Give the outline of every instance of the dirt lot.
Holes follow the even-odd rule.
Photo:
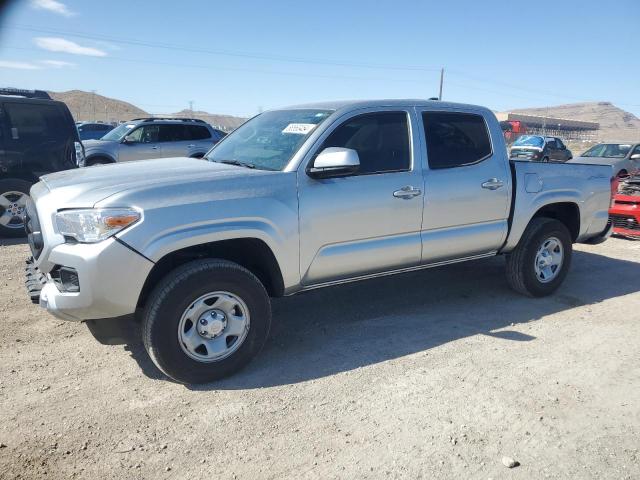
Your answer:
[[[513,294],[504,282],[502,258],[473,262],[315,292],[274,302],[276,323],[270,343],[245,371],[220,383],[192,389],[172,383],[156,371],[133,336],[124,345],[108,346],[97,343],[84,325],[58,321],[27,301],[22,285],[22,263],[28,251],[24,244],[5,242],[0,248],[0,478],[155,478],[319,478],[425,478],[536,479],[541,478],[620,479],[640,477],[640,244],[617,238],[597,247],[578,246],[571,272],[563,288],[553,297],[535,300]],[[502,456],[511,456],[521,464],[509,470],[502,463]]]

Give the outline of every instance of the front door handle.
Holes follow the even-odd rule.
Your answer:
[[[491,190],[495,190],[504,186],[504,183],[500,180],[496,178],[492,178],[482,183],[481,187],[487,189]]]
[[[157,150],[159,148],[156,146],[151,146],[152,151],[153,150]]]
[[[394,197],[404,199],[409,199],[421,195],[421,190],[412,186],[406,186],[392,193]]]
[[[191,144],[187,145],[187,148],[194,148],[197,146],[194,144]]]

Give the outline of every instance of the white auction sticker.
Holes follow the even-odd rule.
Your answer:
[[[316,124],[298,123],[290,123],[281,133],[286,133],[306,135],[308,133],[316,126]]]

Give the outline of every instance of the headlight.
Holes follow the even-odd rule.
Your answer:
[[[94,243],[99,242],[108,238],[138,221],[141,217],[141,213],[137,210],[128,208],[109,208],[105,209],[88,209],[66,210],[56,213],[56,222],[59,233],[66,237],[75,238],[78,242],[85,243]]]

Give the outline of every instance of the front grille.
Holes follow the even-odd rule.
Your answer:
[[[36,260],[42,252],[44,244],[38,217],[35,204],[30,198],[26,204],[24,224],[27,235],[28,241],[33,256]]]
[[[628,230],[636,230],[640,231],[640,223],[635,218],[631,216],[617,215],[610,215],[610,219],[612,220],[614,228],[618,228]]]

